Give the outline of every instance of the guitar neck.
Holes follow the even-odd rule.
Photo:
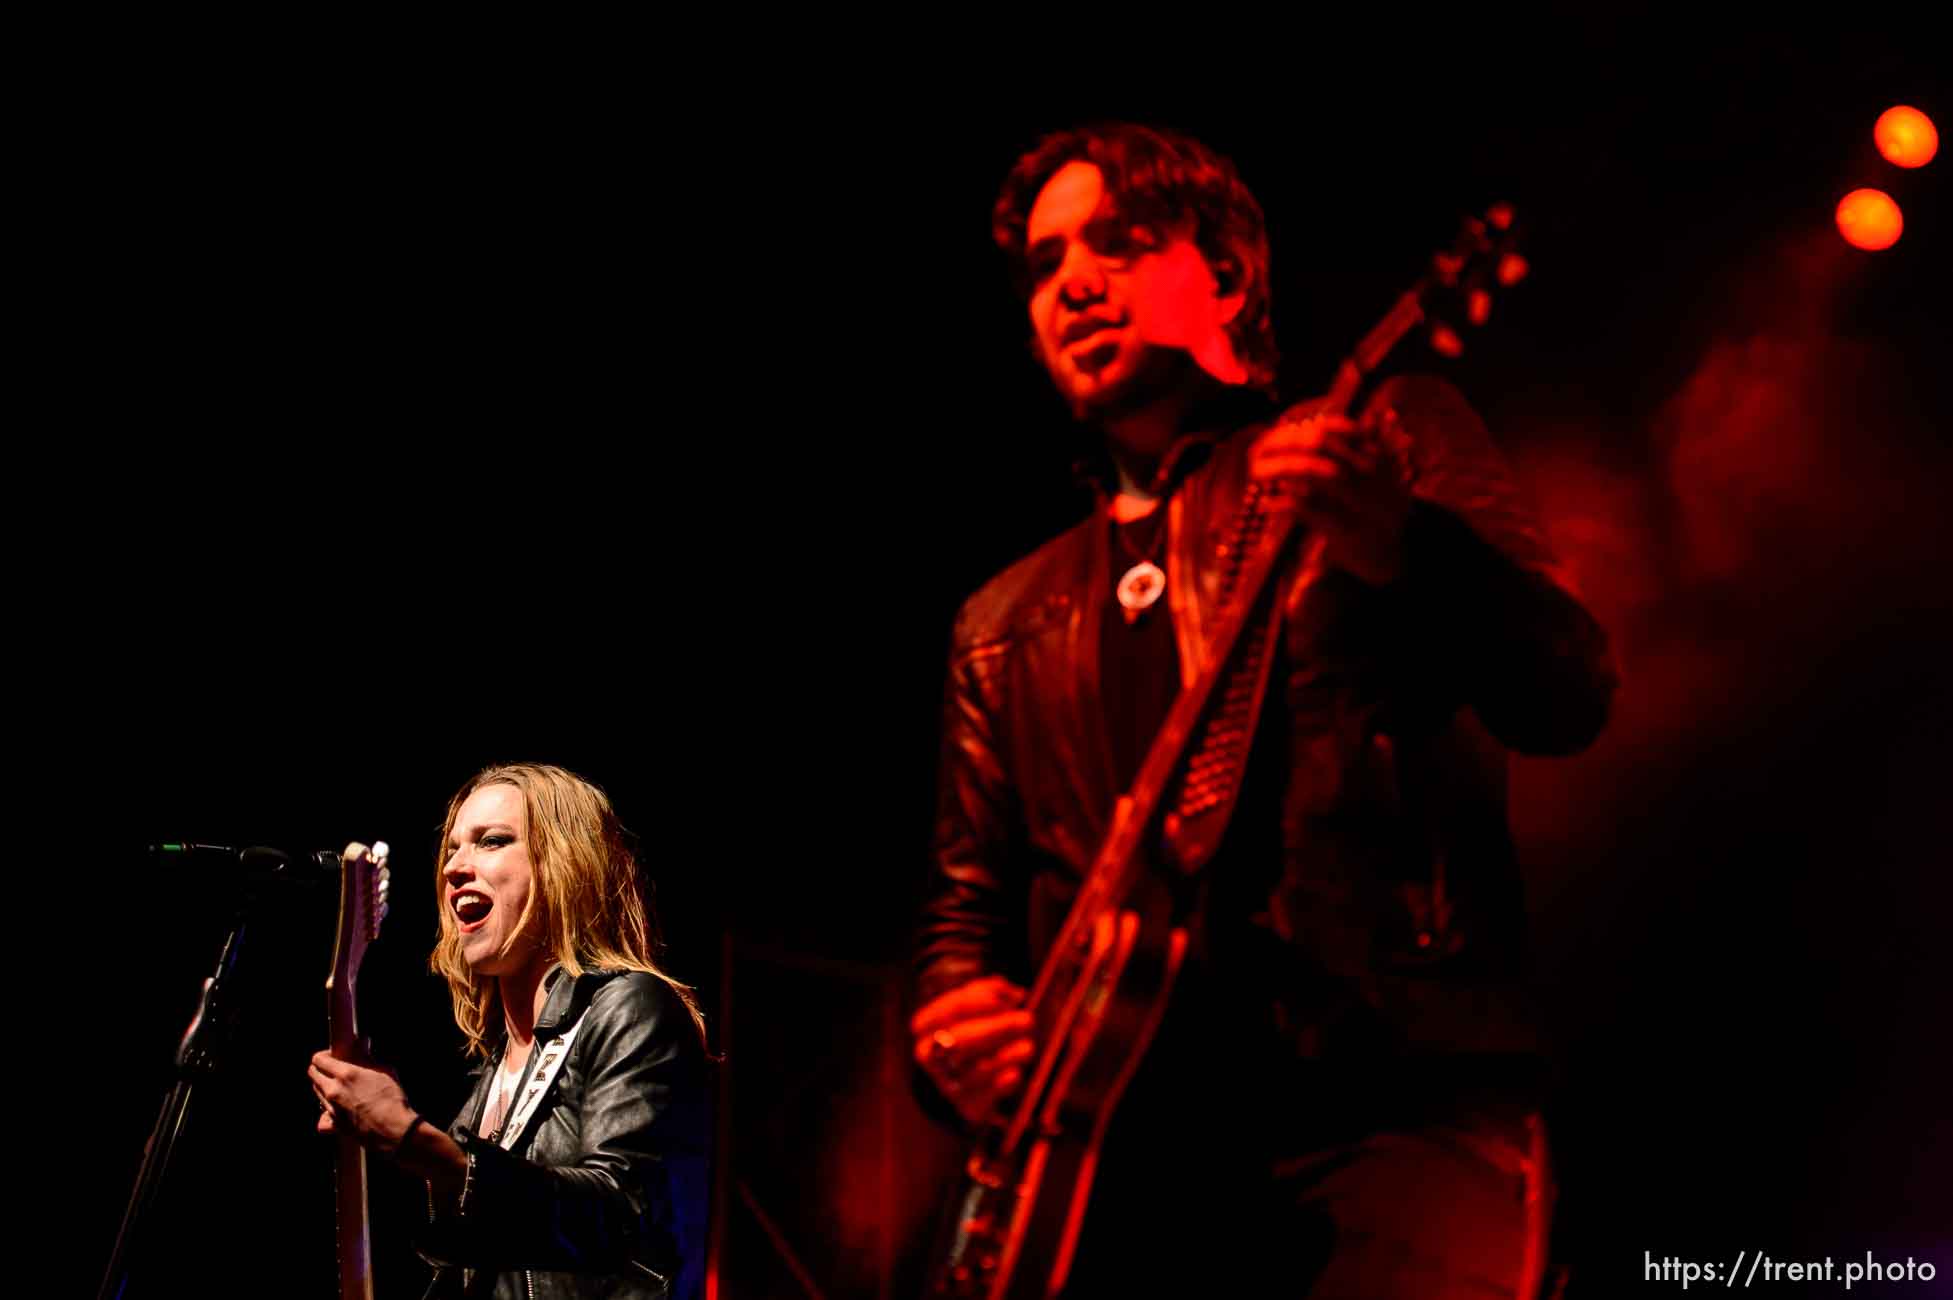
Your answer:
[[[326,985],[330,1053],[343,1060],[362,1061],[366,1056],[357,1021],[356,976],[369,943],[376,939],[387,910],[389,848],[385,842],[376,840],[371,848],[354,843],[342,857],[338,931]],[[366,1152],[351,1132],[341,1129],[336,1136],[336,1227],[338,1270],[341,1300],[372,1300]]]
[[[1158,812],[1193,737],[1207,711],[1217,684],[1222,680],[1254,610],[1296,534],[1297,514],[1291,509],[1276,510],[1253,555],[1243,566],[1236,602],[1225,611],[1209,645],[1206,667],[1176,698],[1129,791],[1117,804],[1108,833],[1031,992],[1029,1003],[1034,1009],[1048,997],[1063,996],[1069,955],[1085,950],[1084,938],[1102,913],[1119,905],[1147,860],[1143,847],[1156,824]]]
[[[335,1133],[335,1209],[337,1266],[340,1300],[373,1300],[368,1202],[368,1174],[365,1149],[351,1132],[342,1129]],[[327,988],[329,1040],[333,1054],[347,1060],[358,1055],[360,1044],[352,985],[337,971]]]
[[[341,1300],[373,1300],[368,1205],[366,1152],[354,1137],[344,1133],[337,1135],[336,1205],[337,1237],[337,1261]]]

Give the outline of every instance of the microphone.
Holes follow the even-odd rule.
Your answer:
[[[236,847],[196,843],[175,842],[148,845],[148,852],[151,856],[182,863],[237,867],[250,876],[275,879],[312,879],[337,873],[340,867],[340,855],[334,850],[321,850],[306,854],[294,854],[269,846]]]

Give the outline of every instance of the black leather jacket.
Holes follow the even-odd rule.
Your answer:
[[[472,1094],[449,1131],[470,1157],[467,1183],[456,1214],[435,1219],[419,1239],[420,1253],[439,1268],[428,1294],[526,1300],[530,1297],[688,1297],[698,1294],[702,1279],[709,1182],[710,1108],[705,1055],[689,1013],[666,982],[642,972],[591,972],[571,980],[558,967],[549,972],[547,1001],[535,1027],[534,1059],[573,1023],[579,1025],[565,1061],[511,1152],[475,1135],[501,1053],[482,1069]]]
[[[1413,505],[1402,578],[1382,589],[1332,570],[1289,613],[1240,803],[1217,856],[1190,973],[1219,971],[1231,1006],[1245,989],[1280,1052],[1310,1059],[1468,1053],[1534,1055],[1541,1045],[1526,986],[1521,888],[1505,817],[1505,750],[1554,755],[1582,749],[1603,727],[1616,681],[1601,630],[1572,593],[1482,422],[1449,384],[1421,376],[1388,383],[1372,403],[1394,405],[1412,437]],[[964,604],[954,628],[946,689],[936,845],[913,971],[918,1003],[987,972],[1029,983],[1101,841],[1115,797],[1098,681],[1100,625],[1112,578],[1103,509],[994,578]],[[1247,485],[1248,449],[1266,421],[1223,436],[1185,438],[1168,456],[1167,590],[1184,680],[1198,670],[1222,581],[1219,552]]]

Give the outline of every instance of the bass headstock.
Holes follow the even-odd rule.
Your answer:
[[[340,900],[333,960],[326,982],[334,1053],[350,1048],[357,1037],[355,990],[358,973],[369,945],[377,939],[388,911],[389,875],[389,847],[385,841],[376,841],[370,848],[355,841],[341,855]]]
[[[1442,356],[1457,357],[1465,351],[1465,331],[1485,324],[1490,318],[1495,297],[1524,279],[1531,267],[1518,249],[1523,233],[1513,206],[1500,201],[1489,206],[1482,214],[1465,216],[1451,245],[1434,253],[1427,269],[1359,343],[1340,368],[1329,397],[1337,410],[1346,407],[1364,378],[1376,369],[1401,340],[1422,326],[1427,343]]]
[[[1531,266],[1518,249],[1523,235],[1511,203],[1500,202],[1490,205],[1482,215],[1463,217],[1457,237],[1449,247],[1434,254],[1422,295],[1424,314],[1428,322],[1427,340],[1438,354],[1453,358],[1462,354],[1466,346],[1458,322],[1471,329],[1487,323],[1496,297],[1525,278]]]

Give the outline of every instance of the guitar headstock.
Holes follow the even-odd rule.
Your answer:
[[[1517,249],[1522,232],[1511,204],[1494,202],[1482,215],[1466,215],[1452,244],[1433,255],[1428,270],[1399,299],[1381,321],[1366,334],[1340,369],[1331,391],[1332,402],[1346,407],[1359,385],[1403,338],[1422,325],[1431,348],[1448,358],[1461,355],[1466,345],[1458,321],[1467,329],[1484,325],[1490,317],[1495,295],[1523,280],[1531,268]]]
[[[1421,294],[1424,314],[1428,322],[1427,341],[1441,356],[1458,357],[1466,348],[1458,322],[1469,328],[1482,327],[1489,318],[1495,296],[1523,281],[1531,266],[1518,250],[1522,233],[1511,204],[1501,202],[1490,205],[1481,216],[1466,215],[1451,246],[1435,254]]]
[[[356,979],[368,946],[377,938],[387,913],[390,873],[388,867],[389,847],[385,841],[375,841],[371,848],[359,843],[350,844],[341,856],[341,883],[337,933],[332,964],[326,983],[335,1052],[348,1047],[357,1036],[354,1013]]]

